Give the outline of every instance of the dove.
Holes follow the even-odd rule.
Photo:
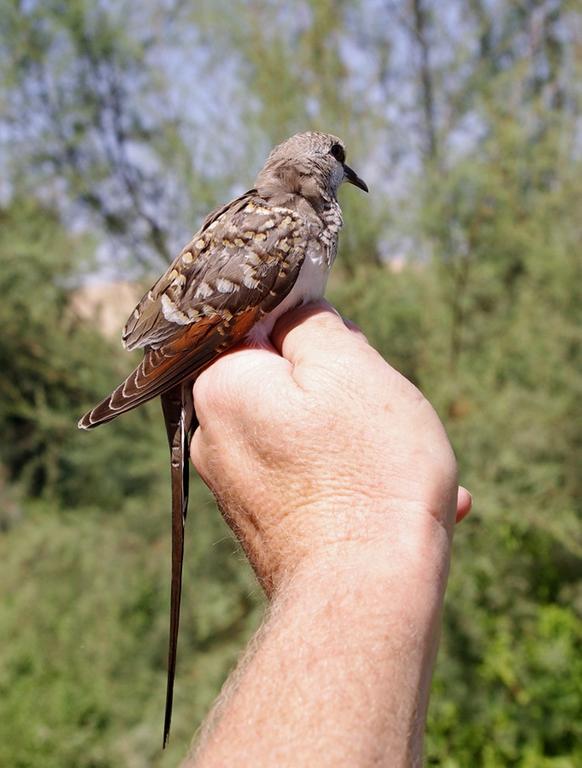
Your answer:
[[[345,148],[341,138],[310,130],[293,136],[272,149],[251,190],[211,212],[195,235],[138,304],[125,325],[122,338],[126,350],[143,349],[144,359],[109,396],[80,418],[78,426],[88,431],[158,396],[161,400],[170,450],[172,505],[172,550],[169,647],[163,746],[167,743],[171,721],[179,623],[184,547],[184,528],[188,503],[188,461],[190,437],[197,425],[192,391],[195,378],[222,354],[239,343],[264,345],[278,317],[299,305],[322,298],[337,251],[338,235],[343,223],[336,192],[344,181],[368,192],[367,184],[347,165]]]

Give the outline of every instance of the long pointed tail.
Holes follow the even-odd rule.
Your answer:
[[[179,624],[184,546],[184,525],[187,513],[189,477],[188,451],[189,435],[195,424],[191,383],[182,383],[161,396],[171,457],[172,519],[172,556],[171,579],[170,624],[168,658],[167,687],[163,739],[163,747],[167,744],[171,722]]]

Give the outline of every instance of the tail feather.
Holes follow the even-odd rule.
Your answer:
[[[108,422],[158,396],[170,391],[174,388],[179,387],[186,378],[190,381],[217,356],[215,350],[207,349],[206,354],[197,356],[196,367],[192,369],[192,361],[186,358],[181,365],[175,365],[169,375],[158,375],[146,367],[148,356],[140,364],[112,393],[93,408],[82,416],[78,423],[80,429],[89,430]],[[139,386],[141,377],[144,377],[144,368],[148,379],[147,384],[142,390]]]
[[[79,420],[78,425],[80,429],[90,429],[107,422],[157,396],[169,391],[186,380],[192,380],[224,351],[244,339],[260,313],[261,307],[254,305],[237,315],[237,322],[231,326],[226,326],[219,313],[202,319],[184,329],[180,335],[157,348],[148,348],[141,362],[113,392]]]
[[[195,424],[192,396],[192,388],[190,383],[183,383],[162,395],[162,406],[165,420],[171,457],[172,516],[172,565],[167,684],[163,739],[163,747],[167,745],[171,722],[180,612],[184,542],[184,525],[187,513],[189,480],[188,467],[188,455],[189,435]]]

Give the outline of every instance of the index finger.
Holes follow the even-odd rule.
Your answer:
[[[347,327],[339,314],[328,302],[322,300],[301,307],[286,314],[278,320],[271,335],[272,342],[279,354],[296,366],[307,360],[320,360],[330,354],[335,356],[339,350],[345,349],[347,343],[356,338],[360,338],[360,334],[356,334]]]

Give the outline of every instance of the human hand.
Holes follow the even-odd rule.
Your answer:
[[[383,551],[390,560],[404,566],[413,559],[446,564],[453,522],[469,512],[472,499],[465,489],[458,489],[456,462],[444,428],[431,405],[413,385],[380,357],[359,331],[347,326],[329,305],[320,302],[286,314],[274,328],[272,349],[239,348],[223,356],[200,376],[193,387],[199,426],[192,440],[191,455],[196,468],[215,495],[225,517],[239,539],[268,594],[301,565],[354,551]]]

